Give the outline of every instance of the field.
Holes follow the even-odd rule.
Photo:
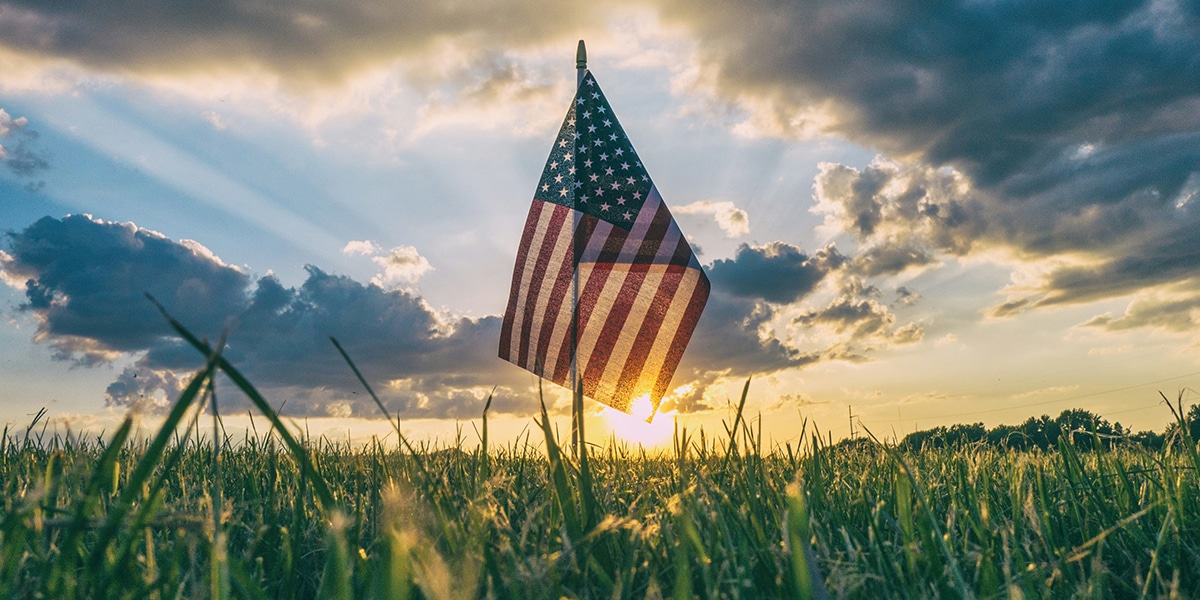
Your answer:
[[[0,476],[4,489],[0,520],[0,596],[7,598],[487,598],[1030,597],[1200,597],[1200,458],[1185,428],[1158,452],[1123,443],[1084,452],[1064,440],[1052,451],[1003,452],[980,445],[906,451],[867,440],[829,445],[815,431],[799,432],[794,443],[766,449],[739,413],[719,436],[678,430],[673,450],[655,455],[613,444],[573,455],[569,442],[560,443],[544,413],[526,439],[500,446],[488,443],[485,410],[479,449],[370,445],[359,447],[297,436],[234,367],[212,352],[153,438],[136,440],[130,422],[108,437],[46,436],[43,422],[2,434]],[[271,430],[236,440],[223,435],[213,411],[212,378],[219,369],[254,401]]]

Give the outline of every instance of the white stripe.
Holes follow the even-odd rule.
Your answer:
[[[539,219],[530,242],[525,263],[521,268],[521,275],[519,291],[515,309],[510,344],[510,355],[512,362],[516,363],[519,359],[522,336],[522,330],[530,283],[551,217],[553,213],[553,207],[544,205],[539,215]],[[528,368],[525,364],[520,366]]]

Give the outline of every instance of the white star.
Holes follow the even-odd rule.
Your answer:
[[[594,79],[589,78],[586,82],[589,86],[594,86],[595,82],[594,83]]]
[[[568,120],[568,122],[570,126],[574,126],[576,122],[574,118],[572,118]]]
[[[586,159],[588,160],[585,160],[584,165],[586,168],[590,168],[592,166],[592,162],[590,159]]]
[[[581,116],[586,119],[590,118],[590,112],[588,111],[584,111]]]
[[[619,156],[623,154],[624,153],[623,149],[619,148],[618,147],[615,153],[615,154]]]
[[[632,212],[626,211],[623,215],[626,220],[631,220],[632,216]]]
[[[550,167],[553,169],[557,169],[558,164],[556,161],[550,163]]]
[[[557,175],[555,178],[555,182],[557,183],[561,183],[563,178],[561,175]]]
[[[577,105],[582,105],[584,104],[584,100],[581,96],[580,98],[577,98]]]
[[[611,126],[611,121],[607,119],[606,118],[603,122],[603,124],[607,127]]]
[[[614,171],[611,167],[609,167],[605,169],[606,173],[606,175],[611,176],[613,175]]]
[[[602,197],[604,192],[603,188],[598,187],[595,191],[594,189],[594,195],[598,197]]]
[[[599,177],[597,174],[593,173],[589,175],[591,182],[595,182],[597,181]]]
[[[575,181],[574,183],[574,187],[576,188],[580,188],[582,187],[582,183],[578,181]]]
[[[594,133],[596,130],[596,126],[592,125],[589,125],[588,129],[589,133]]]
[[[547,184],[543,184],[542,186],[542,190],[543,192],[548,191],[549,185]]]
[[[568,145],[568,141],[564,139],[559,141],[559,147],[564,148]]]
[[[633,194],[634,199],[637,200],[641,199],[641,193],[635,191]]]
[[[594,146],[598,147],[603,146],[603,143],[605,143],[601,140],[595,140],[594,142]]]
[[[586,195],[583,195],[579,197],[580,202],[585,203],[586,203],[588,198],[587,197]]]
[[[627,180],[627,184],[632,185],[635,183],[635,179],[632,177],[628,177]]]
[[[603,161],[606,161],[608,157],[609,156],[605,153],[601,153],[600,155],[600,159]]]
[[[610,207],[612,206],[607,203],[603,203],[601,206],[602,211],[608,211]]]
[[[572,154],[568,152],[563,157],[563,161],[568,161],[572,160]]]
[[[562,188],[560,191],[560,196],[565,197],[567,196],[568,192],[569,191],[565,188]]]
[[[628,163],[622,163],[621,166],[623,170],[628,170],[630,166]],[[633,183],[633,178],[628,178],[630,179],[630,183]]]
[[[619,205],[623,205],[626,203],[626,199],[624,197],[620,197],[616,200]]]
[[[642,181],[648,181],[648,176],[644,174],[641,177]]]
[[[575,167],[571,167],[568,171],[570,175],[574,175],[576,173],[576,169]]]
[[[613,133],[609,136],[611,141],[616,141],[618,138],[618,136],[614,133]]]
[[[603,114],[603,113],[607,111],[605,109],[603,106],[599,106],[597,109],[597,111]]]
[[[613,182],[611,185],[612,189],[616,190],[619,189],[619,185],[621,185],[617,182]]]

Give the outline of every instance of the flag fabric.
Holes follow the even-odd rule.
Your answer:
[[[555,383],[571,388],[571,356],[577,356],[577,370],[585,396],[628,413],[634,400],[647,395],[653,411],[657,411],[708,298],[710,284],[693,251],[671,215],[590,71],[585,72],[538,183],[518,250],[508,305],[503,319],[499,356]],[[571,288],[578,270],[578,303]]]

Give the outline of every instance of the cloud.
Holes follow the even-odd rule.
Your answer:
[[[713,287],[708,303],[683,359],[678,377],[693,384],[677,401],[683,412],[705,408],[704,391],[720,378],[761,375],[831,360],[866,360],[871,352],[891,345],[917,342],[923,338],[922,326],[913,322],[896,328],[896,319],[890,309],[878,301],[879,290],[844,272],[850,261],[831,244],[811,255],[781,241],[758,247],[742,244],[733,258],[715,261],[708,271]],[[819,310],[802,308],[830,286],[835,290],[834,298]],[[805,332],[791,340],[783,335],[790,327]]]
[[[1159,328],[1164,330],[1182,333],[1192,333],[1200,329],[1200,291],[1189,294],[1151,295],[1142,295],[1135,298],[1129,305],[1123,315],[1114,317],[1110,314],[1099,315],[1082,324],[1082,326],[1102,328],[1109,331],[1119,331],[1147,327]]]
[[[389,408],[409,417],[465,417],[477,415],[483,401],[478,397],[499,384],[492,410],[530,414],[537,399],[528,393],[529,379],[494,356],[500,318],[442,318],[411,292],[385,289],[308,267],[308,279],[299,288],[287,288],[271,275],[256,280],[223,262],[196,242],[176,242],[130,223],[115,223],[77,214],[60,220],[47,217],[8,237],[6,251],[0,254],[0,272],[5,282],[24,289],[26,300],[18,307],[38,320],[34,340],[54,347],[57,358],[85,365],[99,365],[129,354],[140,357],[105,390],[107,404],[152,409],[177,396],[180,376],[200,366],[203,357],[177,338],[143,294],[149,291],[175,318],[200,336],[215,340],[228,328],[226,356],[260,388],[287,399],[292,414],[327,414],[348,409],[356,416],[370,416],[378,412],[328,339],[336,336],[378,390]]]
[[[823,165],[814,194],[832,232],[848,234],[861,243],[859,273],[880,276],[935,262],[939,255],[965,256],[998,250],[1020,261],[1069,256],[1087,264],[1050,272],[1024,303],[1028,309],[1093,301],[1186,282],[1200,269],[1200,253],[1195,252],[1196,197],[1200,184],[1200,53],[1200,11],[1184,0],[1054,4],[954,2],[920,4],[858,0],[822,0],[794,3],[663,0],[664,22],[681,27],[703,42],[697,46],[705,81],[715,93],[749,111],[759,130],[774,123],[776,136],[812,135],[814,126],[892,156],[859,170],[843,165]]]
[[[349,241],[342,249],[342,253],[348,255],[354,255],[356,254],[370,256],[375,255],[381,252],[381,248],[374,242],[369,240],[362,240],[360,241]]]
[[[774,242],[757,248],[743,243],[732,259],[716,260],[709,269],[709,276],[715,286],[734,296],[753,299],[759,299],[780,304],[791,303],[811,292],[830,271],[841,267],[847,259],[832,245],[827,246],[810,257],[797,247],[781,242]]]
[[[35,147],[39,134],[28,126],[28,120],[24,117],[13,119],[7,111],[0,107],[0,161],[13,173],[22,178],[32,177],[39,172],[49,168],[49,160]],[[41,185],[34,184],[35,189]]]
[[[116,353],[144,350],[170,333],[168,326],[143,295],[150,292],[179,318],[208,335],[218,334],[228,319],[246,306],[245,289],[249,282],[248,275],[215,259],[209,251],[175,242],[160,234],[128,223],[105,221],[85,215],[72,215],[61,220],[45,217],[19,232],[9,234],[7,255],[0,260],[6,281],[22,283],[26,299],[19,309],[32,313],[38,320],[36,339],[54,347],[58,357],[86,365],[107,361]]]
[[[711,215],[728,239],[740,237],[749,233],[749,221],[748,214],[743,210],[738,208],[731,202],[726,201],[718,202],[704,200],[673,208],[672,213],[679,214]]]
[[[193,8],[178,5],[148,12],[142,3],[122,0],[100,7],[87,4],[5,6],[0,16],[0,45],[12,52],[45,59],[66,59],[97,70],[143,74],[227,71],[266,71],[296,82],[322,82],[341,79],[353,73],[442,46],[478,49],[528,47],[564,40],[604,15],[598,9],[539,0],[514,0],[492,3],[419,2],[396,6],[361,0],[318,5],[310,4],[262,5],[247,3],[230,3]]]
[[[372,260],[384,270],[372,279],[372,283],[384,288],[402,284],[410,284],[415,283],[426,273],[434,269],[425,257],[420,255],[413,246],[400,246],[392,249],[384,256],[376,256]]]
[[[872,286],[865,285],[859,278],[850,277],[843,280],[839,293],[824,307],[804,312],[792,318],[792,324],[808,328],[827,329],[840,336],[836,353],[858,360],[866,350],[889,342],[896,344],[914,343],[923,339],[923,329],[918,323],[911,323],[895,328],[896,318],[889,307],[879,301],[880,291]]]
[[[57,358],[92,367],[126,357],[136,358],[105,390],[105,403],[140,410],[159,410],[176,397],[185,377],[203,362],[198,352],[178,338],[143,295],[148,291],[179,321],[199,336],[213,341],[228,332],[224,355],[272,399],[286,399],[289,414],[374,416],[378,410],[329,341],[336,337],[377,391],[388,410],[409,418],[469,418],[477,415],[485,397],[495,389],[492,408],[498,413],[532,414],[537,409],[534,377],[496,358],[500,317],[473,318],[439,314],[413,291],[360,282],[309,265],[304,283],[288,288],[271,274],[256,279],[223,261],[196,241],[176,241],[135,225],[76,215],[58,219],[47,217],[7,236],[5,250],[0,253],[0,281],[25,292],[19,309],[36,319],[35,342],[52,346]],[[874,349],[921,339],[919,325],[895,326],[895,318],[879,300],[880,291],[842,273],[847,260],[831,245],[811,255],[778,241],[761,247],[742,246],[734,258],[716,262],[710,271],[714,290],[678,372],[672,402],[685,411],[706,410],[706,389],[724,378],[769,373],[828,360],[861,360]],[[826,306],[794,320],[802,327],[832,331],[832,335],[799,348],[780,337],[780,325],[823,287],[837,283],[840,296]],[[345,245],[346,253],[374,253],[404,274],[424,264],[414,249],[402,246],[384,255],[373,242],[355,241]],[[228,388],[223,403],[231,410],[243,408],[246,400]]]
[[[201,116],[207,121],[208,121],[213,128],[219,131],[224,131],[228,129],[229,123],[225,117],[214,111],[204,111]]]
[[[385,254],[375,242],[368,240],[348,242],[342,249],[342,254],[370,256],[372,261],[383,270],[371,279],[372,283],[382,288],[390,288],[415,283],[425,274],[433,269],[427,259],[419,253],[414,246],[399,246],[391,249]]]

